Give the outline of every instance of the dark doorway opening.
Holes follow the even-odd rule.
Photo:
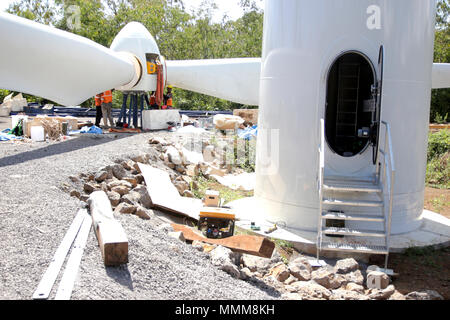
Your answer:
[[[325,115],[325,137],[331,149],[342,157],[352,157],[364,151],[369,144],[370,129],[375,111],[376,105],[372,90],[376,81],[375,72],[373,66],[367,57],[361,53],[352,51],[343,54],[337,58],[331,67],[328,75],[326,104]]]

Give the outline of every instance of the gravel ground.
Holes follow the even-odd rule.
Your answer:
[[[0,299],[30,299],[67,230],[81,205],[79,200],[70,196],[64,189],[70,175],[97,170],[119,158],[123,159],[144,152],[149,152],[148,139],[157,133],[146,133],[137,135],[121,134],[106,134],[99,137],[88,135],[58,143],[37,142],[29,143],[0,143],[0,231]],[[95,234],[91,229],[71,299],[93,299],[97,300],[124,299],[199,299],[280,299],[280,294],[276,291],[233,278],[212,265],[207,254],[198,252],[190,246],[171,238],[157,227],[163,223],[160,219],[143,220],[134,215],[123,215],[117,218],[122,223],[129,240],[129,264],[118,267],[104,267]],[[54,299],[61,272],[49,298]]]

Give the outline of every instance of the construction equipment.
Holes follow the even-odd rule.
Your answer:
[[[205,192],[204,207],[200,211],[198,223],[198,229],[202,232],[205,237],[209,238],[218,239],[233,236],[235,224],[235,216],[229,208],[220,206],[220,202],[219,192],[212,190],[208,190]]]

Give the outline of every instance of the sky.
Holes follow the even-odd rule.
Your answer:
[[[225,12],[231,19],[236,19],[243,15],[243,11],[239,5],[239,0],[215,0],[218,7],[217,13],[213,16],[213,20],[217,22],[221,20],[221,19]],[[198,8],[203,0],[184,0],[183,2],[187,8]],[[0,0],[0,11],[6,10],[10,4],[16,1],[14,0]],[[261,3],[261,9],[263,6]]]

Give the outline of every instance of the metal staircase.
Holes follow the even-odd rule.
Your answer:
[[[324,152],[324,120],[321,118],[321,141],[319,151],[319,174],[318,189],[320,202],[319,207],[317,242],[317,260],[319,260],[319,255],[322,250],[360,253],[377,254],[385,255],[385,269],[387,269],[389,250],[389,241],[391,229],[392,203],[392,187],[394,180],[395,170],[390,137],[390,126],[385,122],[381,123],[386,126],[385,143],[384,148],[380,147],[379,152],[382,159],[378,164],[373,175],[369,177],[357,178],[342,176],[324,176],[325,161]]]

